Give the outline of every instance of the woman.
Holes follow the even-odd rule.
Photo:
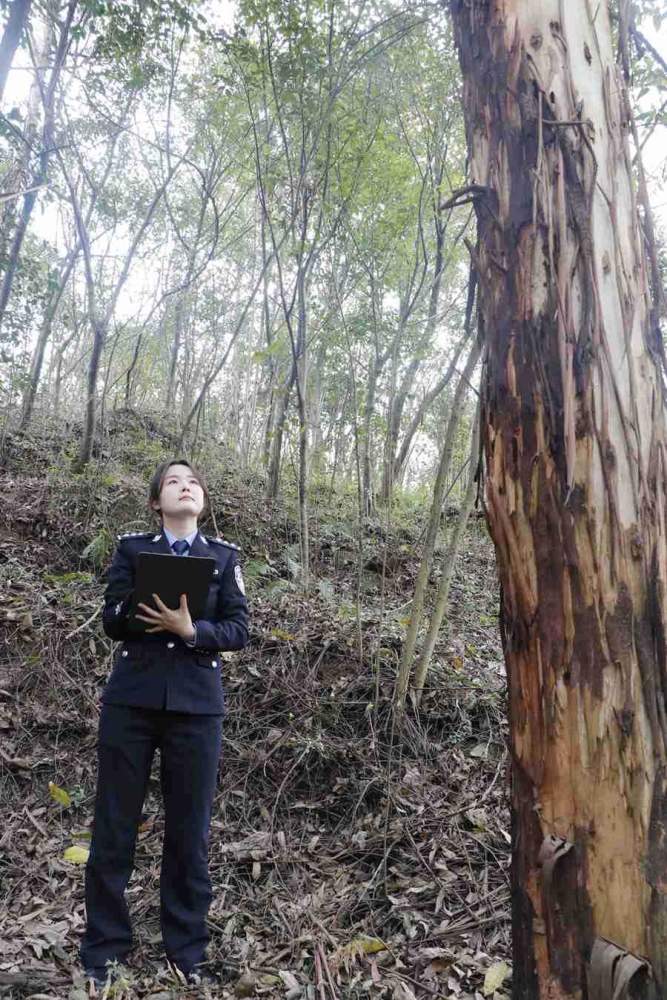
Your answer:
[[[133,866],[135,843],[154,751],[160,748],[161,784],[166,816],[160,883],[162,937],[168,959],[193,983],[197,976],[215,982],[215,977],[202,967],[208,938],[206,918],[211,898],[208,858],[209,828],[219,760],[224,707],[219,651],[242,649],[248,640],[248,614],[237,546],[199,533],[197,521],[209,502],[203,477],[184,459],[162,462],[150,482],[149,506],[160,517],[161,531],[121,535],[109,573],[104,599],[103,626],[107,635],[123,643],[116,654],[112,674],[103,692],[98,741],[98,779],[91,850],[86,869],[87,926],[81,947],[81,959],[86,975],[100,985],[106,980],[106,962],[125,959],[132,946],[131,926],[124,894]],[[140,603],[138,617],[147,625],[144,633],[127,628],[138,554],[142,552],[213,557],[216,561],[203,618],[192,621],[184,594],[177,609],[170,609],[154,594],[155,609]]]

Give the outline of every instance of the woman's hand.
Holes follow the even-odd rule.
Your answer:
[[[151,633],[166,631],[173,633],[188,641],[193,639],[195,635],[195,630],[188,607],[186,594],[181,594],[179,607],[175,609],[168,608],[157,594],[151,594],[157,606],[157,610],[141,603],[137,606],[145,612],[145,615],[136,614],[137,619],[151,624],[156,627],[146,629],[146,632]]]

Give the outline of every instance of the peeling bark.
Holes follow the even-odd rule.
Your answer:
[[[667,680],[665,656],[666,498],[664,403],[651,323],[646,261],[632,179],[624,81],[614,62],[609,14],[606,3],[502,0],[481,3],[453,0],[451,5],[464,82],[464,103],[471,178],[479,229],[480,318],[488,356],[482,403],[482,429],[487,472],[486,505],[502,583],[502,633],[508,674],[512,749],[514,997],[608,1000],[636,987],[640,996],[667,997]]]

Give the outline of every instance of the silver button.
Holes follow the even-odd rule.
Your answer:
[[[219,573],[219,571],[216,567],[213,571],[213,576],[217,576]]]
[[[121,654],[123,657],[127,657],[128,655],[128,651],[124,649]]]
[[[175,644],[174,642],[168,642],[167,644],[167,648],[170,649],[174,648]]]
[[[217,667],[218,663],[218,661],[217,660],[213,660],[211,664],[211,665],[213,668]]]

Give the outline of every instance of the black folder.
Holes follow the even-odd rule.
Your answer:
[[[133,600],[130,608],[129,623],[132,630],[140,632],[153,627],[149,623],[136,619],[135,615],[144,613],[137,605],[142,603],[152,608],[157,608],[152,596],[156,593],[169,608],[176,609],[179,605],[181,594],[186,593],[190,614],[193,620],[204,617],[209,587],[217,561],[211,557],[183,556],[144,552],[138,554]]]

